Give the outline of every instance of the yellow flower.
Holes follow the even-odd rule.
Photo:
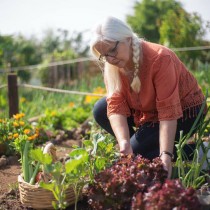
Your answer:
[[[19,120],[20,116],[19,114],[15,114],[17,115],[13,115],[13,118],[17,120]]]
[[[26,115],[23,113],[18,114],[20,115],[20,118],[24,117]]]
[[[13,115],[14,120],[15,119],[18,120],[26,115],[23,113],[19,113],[15,115]]]
[[[16,127],[20,126],[19,125],[19,124],[16,120],[14,123],[13,121],[13,126]]]
[[[19,123],[21,126],[25,125],[25,122],[24,121],[20,121]]]
[[[19,134],[17,133],[13,134],[14,139],[15,138],[18,138]]]
[[[2,119],[1,120],[1,121],[4,125],[6,122],[6,120]]]
[[[26,135],[30,133],[30,129],[24,129],[23,133],[24,131],[24,135],[25,133]]]
[[[91,103],[93,101],[101,98],[101,96],[97,96],[87,95],[85,99],[85,103]],[[105,91],[106,92],[104,88],[100,87],[98,87],[94,89],[93,92],[95,94],[100,94],[105,95]]]
[[[85,99],[85,103],[89,103],[93,100],[93,96],[87,95]]]
[[[100,94],[105,94],[105,92],[106,92],[104,88],[100,87],[98,87],[94,89],[93,93]]]

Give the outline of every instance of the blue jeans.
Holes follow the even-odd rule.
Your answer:
[[[135,130],[134,128],[135,126],[133,116],[127,118],[128,125],[130,133],[130,143],[132,147],[134,154],[139,154],[146,158],[151,160],[154,158],[159,156],[159,122],[155,123],[149,122],[145,123]],[[109,133],[114,136],[114,134],[109,121],[107,117],[107,103],[105,97],[97,101],[93,109],[93,115],[97,123],[105,130]],[[195,109],[197,113],[191,114],[190,118],[188,117],[189,113],[183,111],[183,118],[177,119],[177,127],[175,139],[175,143],[179,142],[180,136],[180,131],[183,131],[183,135],[186,135],[190,130],[196,118],[196,117],[200,110],[200,105]],[[195,144],[189,144],[185,146],[184,150],[190,161],[192,158],[192,154],[195,148]],[[176,148],[174,145],[174,156],[176,161],[177,156],[176,152]],[[197,131],[194,130],[193,134]],[[191,109],[190,112],[194,112]],[[200,120],[202,120],[202,116]]]

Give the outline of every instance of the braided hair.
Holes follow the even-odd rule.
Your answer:
[[[138,37],[134,34],[132,38],[132,46],[133,52],[133,56],[132,60],[133,58],[134,68],[133,79],[131,83],[131,87],[133,90],[134,91],[138,93],[139,91],[140,93],[141,81],[140,83],[139,72],[139,68],[140,54],[140,50],[139,41]]]

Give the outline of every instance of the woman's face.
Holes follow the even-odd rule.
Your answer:
[[[107,62],[120,68],[125,68],[128,63],[130,62],[131,54],[131,40],[132,39],[128,38],[124,41],[118,42],[120,41],[113,42],[109,41],[103,42],[102,41],[97,43],[95,46],[95,48],[100,54],[99,60],[103,62]]]

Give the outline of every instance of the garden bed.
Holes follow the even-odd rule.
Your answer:
[[[17,177],[20,173],[20,164],[18,161],[18,157],[16,156],[11,156],[6,158],[6,160],[7,164],[1,167],[0,170],[0,210],[31,210],[30,208],[26,208],[20,203],[20,199],[17,182]],[[81,143],[77,140],[78,141],[72,140],[66,140],[68,141],[63,141],[61,145],[56,145],[57,151],[58,156],[62,158],[71,151],[71,145],[74,144],[79,144]],[[208,188],[198,191],[198,195],[200,199],[201,202],[210,202],[210,193]],[[88,202],[84,199],[78,202],[78,210],[89,210],[90,208],[87,203]],[[210,206],[204,205],[202,205],[202,210],[207,210]],[[74,209],[74,205],[66,208],[68,210],[72,210]],[[200,195],[200,194],[202,190],[203,195]]]
[[[9,157],[2,156],[0,159],[0,210],[7,210],[30,209],[23,206],[20,202],[20,198],[18,188],[17,178],[21,171],[21,167],[19,161],[20,157],[14,156],[7,156]],[[93,151],[87,154],[92,154],[96,153],[96,149],[101,149],[100,153],[101,152],[108,149],[107,145],[105,150],[104,146],[100,148],[100,142],[103,142],[99,135],[94,132],[95,136],[95,145],[86,140],[82,143],[81,135],[83,131],[86,126],[78,128],[72,132],[68,134],[68,137],[72,135],[73,136],[78,140],[63,139],[64,135],[61,131],[52,142],[55,143],[56,151],[59,160],[64,161],[62,160],[67,160],[68,155],[72,149],[72,145],[77,145],[81,147],[83,143],[83,151],[87,152]],[[210,205],[210,192],[209,190],[210,180],[207,180],[208,186],[203,185],[202,189],[196,191],[196,195],[199,199],[202,206],[200,209],[204,210],[209,209]],[[78,202],[78,210],[89,210],[90,208],[87,201],[83,196],[83,199]],[[106,154],[98,157],[102,158],[103,157],[109,158],[109,164],[112,158]],[[103,163],[99,161],[97,164],[97,169],[101,169],[100,163],[101,164]],[[130,204],[124,209],[125,210],[131,210]],[[65,209],[74,209],[74,205],[73,206],[69,206]],[[103,208],[101,209],[107,210],[102,203]],[[95,161],[100,159],[93,159],[93,162],[96,163]],[[99,145],[93,148],[89,146]],[[142,193],[146,192],[142,189]],[[141,199],[141,195],[137,199]],[[109,208],[110,210],[117,208]],[[131,200],[128,200],[128,205]],[[87,126],[87,123],[83,124]],[[76,136],[71,134],[77,134]],[[96,196],[93,193],[92,196]],[[116,209],[121,209],[120,207]],[[121,181],[118,183],[121,184]],[[130,176],[128,173],[128,177]],[[99,204],[97,204],[97,202],[95,206]]]

